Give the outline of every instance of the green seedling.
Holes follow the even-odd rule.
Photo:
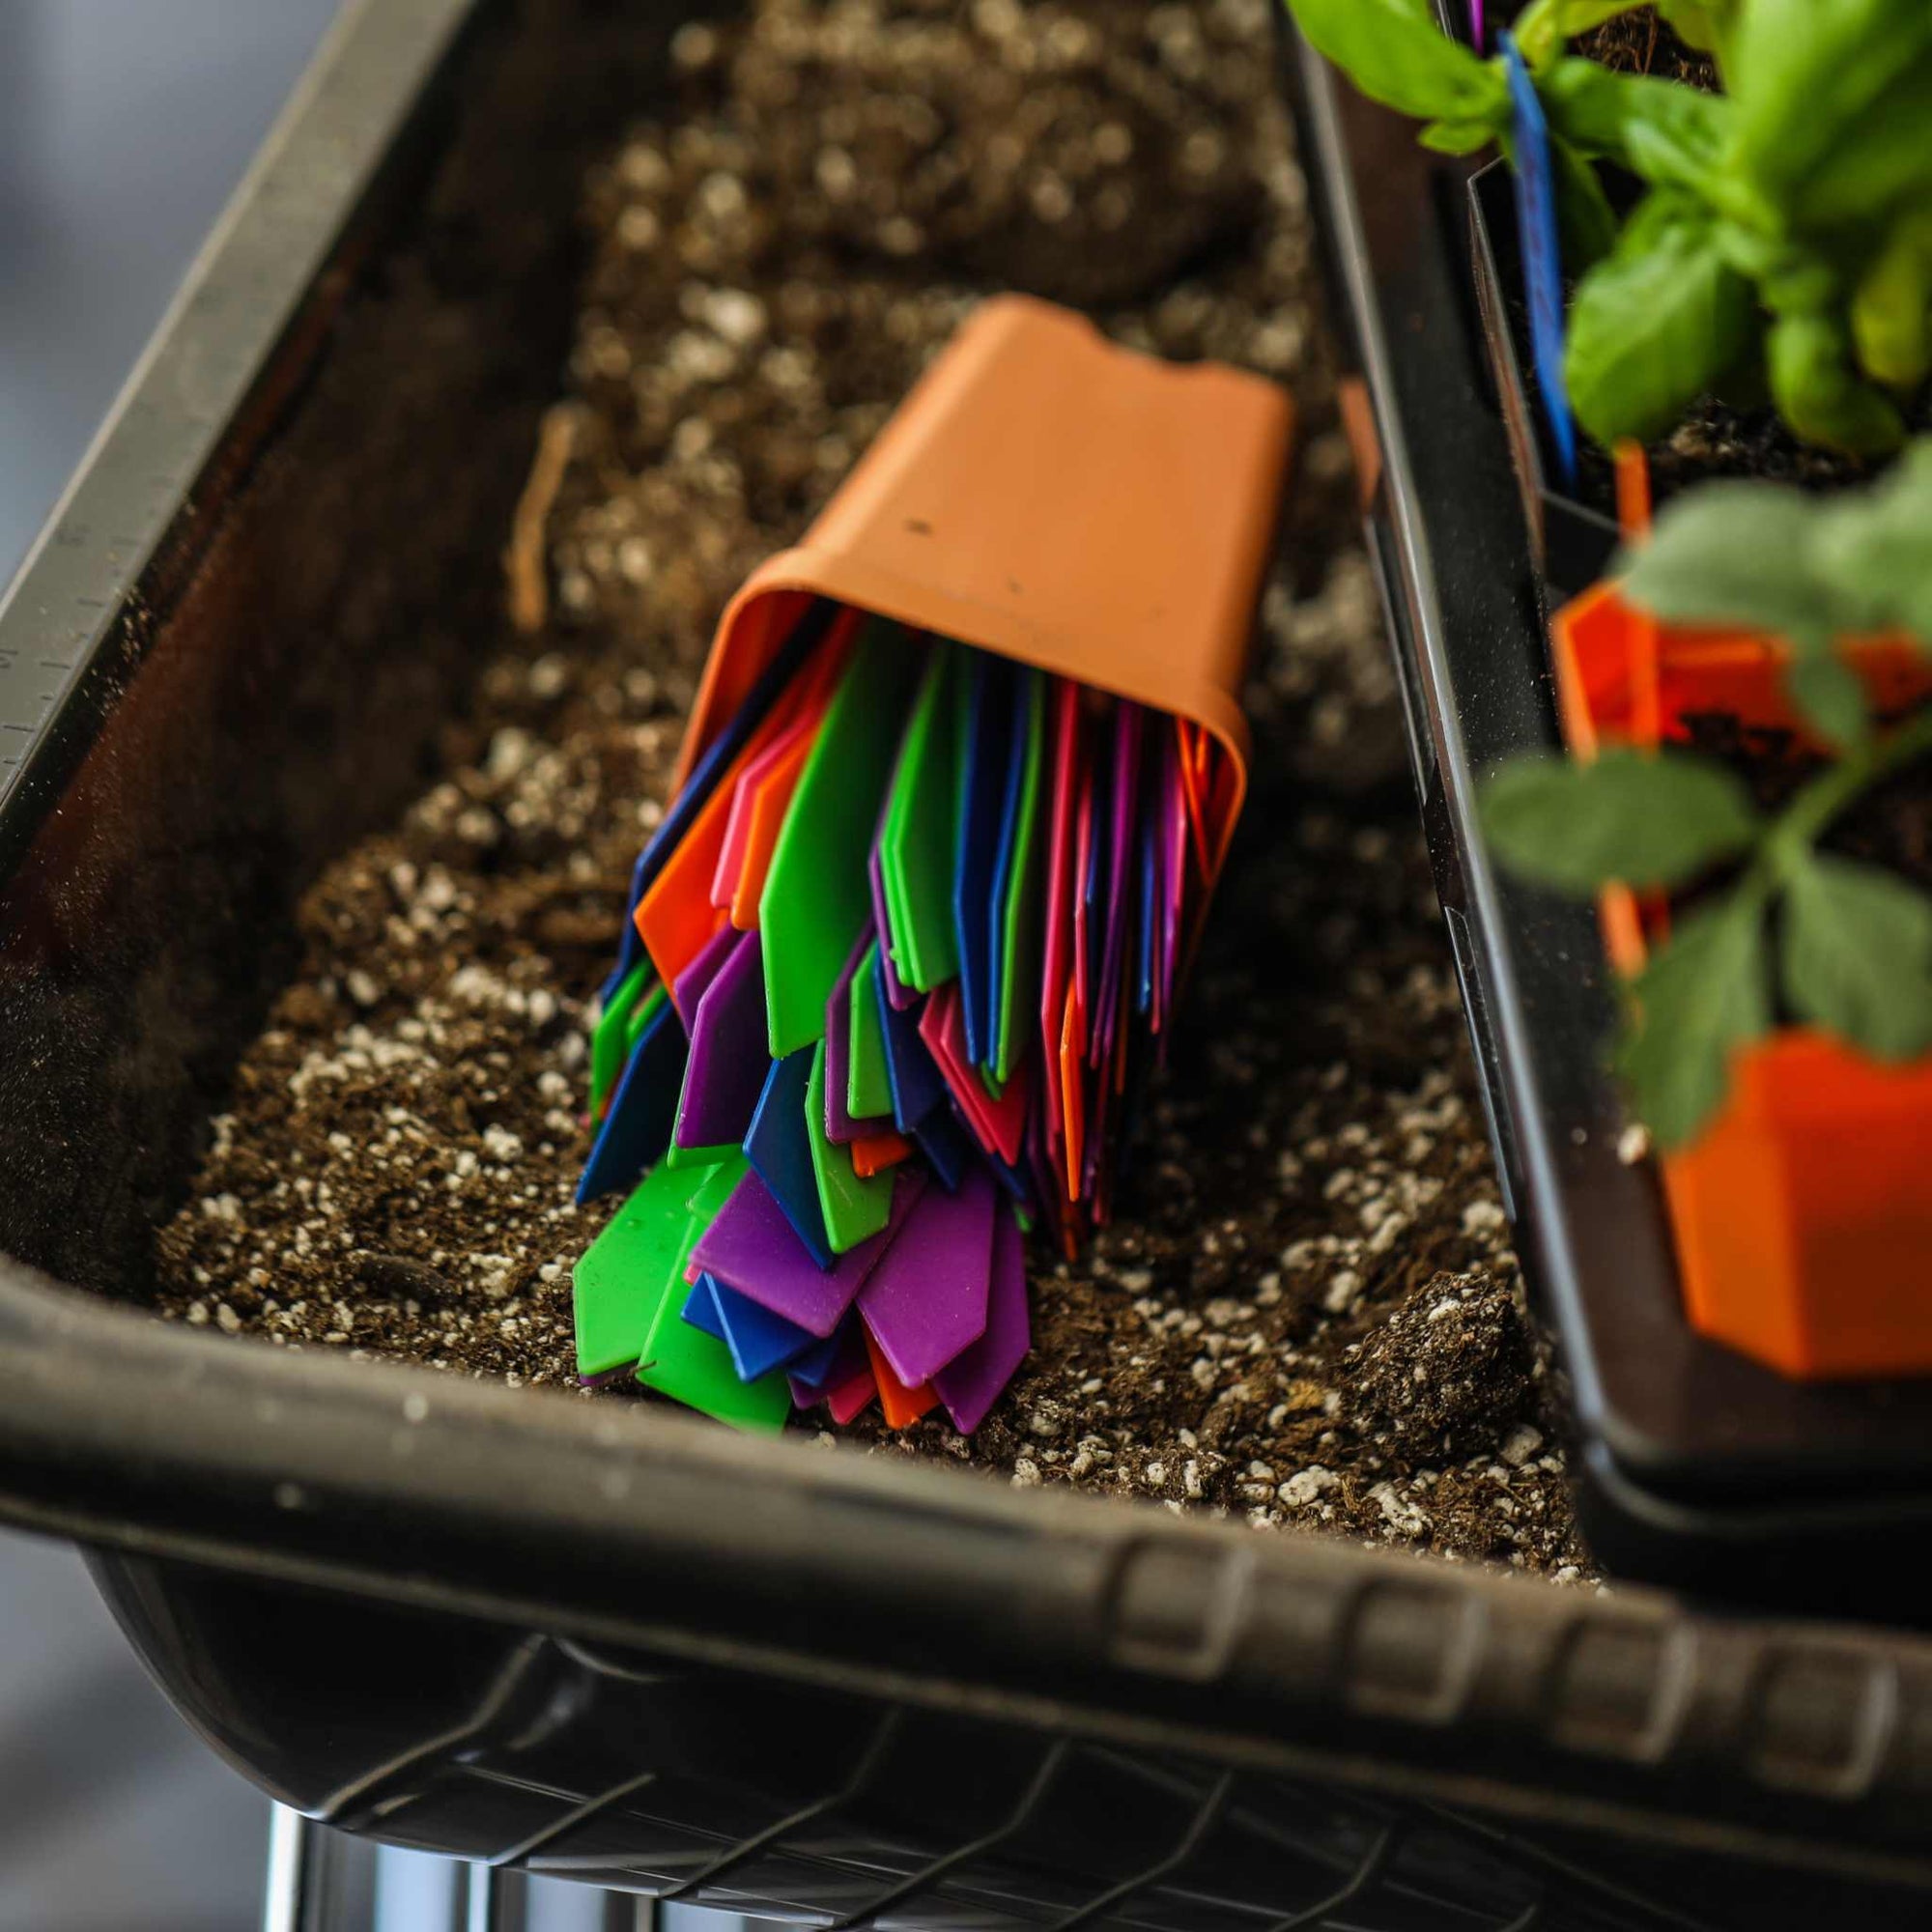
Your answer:
[[[1791,644],[1790,695],[1820,736],[1840,753],[1776,815],[1760,813],[1739,778],[1718,763],[1681,752],[1608,751],[1587,765],[1540,754],[1508,761],[1488,780],[1481,804],[1485,835],[1503,865],[1524,877],[1580,896],[1613,883],[1670,891],[1712,881],[1628,987],[1616,1059],[1640,1117],[1666,1149],[1692,1141],[1724,1100],[1733,1054],[1772,1031],[1781,1009],[1885,1062],[1906,1062],[1932,1050],[1932,899],[1888,871],[1816,849],[1829,826],[1879,781],[1932,753],[1932,706],[1883,731],[1868,718],[1862,687],[1836,651],[1844,637],[1894,632],[1932,654],[1932,441],[1924,442],[1877,488],[1827,503],[1771,484],[1714,484],[1666,510],[1650,544],[1621,563],[1630,601],[1671,622],[1737,625],[1771,631]]]
[[[1706,393],[1768,394],[1800,438],[1864,458],[1892,454],[1907,438],[1904,407],[1932,374],[1932,7],[1919,0],[1700,0],[1658,9],[1689,39],[1714,52],[1727,91],[1713,96],[1675,82],[1613,72],[1563,52],[1568,36],[1629,9],[1600,0],[1533,0],[1515,26],[1549,124],[1570,267],[1583,270],[1570,317],[1565,379],[1577,418],[1599,442],[1662,437]],[[1306,36],[1373,98],[1426,121],[1424,143],[1454,154],[1508,145],[1510,114],[1504,71],[1439,32],[1427,0],[1287,0]],[[1619,225],[1597,170],[1607,161],[1637,177],[1650,190]]]

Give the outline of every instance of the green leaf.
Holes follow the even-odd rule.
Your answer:
[[[1857,368],[1849,324],[1840,314],[1798,313],[1780,316],[1768,336],[1768,362],[1774,398],[1787,424],[1803,439],[1861,458],[1889,455],[1901,447],[1907,438],[1900,412],[1879,388],[1862,378]]]
[[[1483,786],[1480,810],[1485,834],[1506,867],[1532,880],[1581,895],[1614,881],[1644,887],[1679,885],[1750,847],[1760,825],[1743,783],[1721,767],[1680,753],[1650,755],[1611,749],[1587,765],[1535,753],[1504,763]]]
[[[1901,75],[1866,112],[1862,113],[1817,166],[1792,185],[1787,209],[1790,225],[1829,242],[1840,238],[1848,227],[1866,227],[1888,211],[1924,205],[1932,180],[1932,60],[1929,54]]]
[[[1605,446],[1626,436],[1648,441],[1665,433],[1742,355],[1748,344],[1754,313],[1750,288],[1712,247],[1712,217],[1692,201],[1669,191],[1658,191],[1645,201],[1627,226],[1613,253],[1585,275],[1572,306],[1565,368],[1573,408],[1587,432]]]
[[[1561,137],[1552,135],[1550,145],[1554,164],[1564,267],[1570,272],[1580,275],[1614,250],[1620,224],[1593,163]]]
[[[1586,59],[1561,60],[1538,84],[1552,130],[1586,154],[1610,159],[1643,176],[1653,185],[1685,185],[1707,195],[1719,176],[1731,104],[1722,97],[1703,94],[1674,82],[1613,71]]]
[[[1508,125],[1508,84],[1500,70],[1439,31],[1428,0],[1289,0],[1292,14],[1309,43],[1345,71],[1364,95],[1413,117],[1433,121]]]
[[[1860,363],[1866,373],[1903,395],[1916,391],[1932,373],[1932,210],[1918,209],[1898,222],[1861,278],[1852,301],[1851,320]],[[1932,98],[1925,111],[1932,118]]]
[[[1884,1062],[1909,1061],[1932,1049],[1932,902],[1895,876],[1872,867],[1827,855],[1810,854],[1789,873],[1786,887],[1780,962],[1785,994],[1795,1011]]]
[[[1435,121],[1424,127],[1417,136],[1420,145],[1435,152],[1457,156],[1479,152],[1495,142],[1499,135],[1498,127],[1488,122],[1470,121]]]
[[[1915,443],[1880,485],[1814,508],[1813,553],[1819,574],[1856,616],[1846,629],[1872,631],[1899,627],[1932,650],[1932,438]]]
[[[1762,482],[1719,481],[1686,493],[1665,508],[1649,542],[1620,557],[1617,567],[1626,595],[1638,607],[1669,622],[1760,629],[1802,641],[1807,649],[1821,649],[1841,630],[1848,610],[1812,559],[1818,506],[1798,490]]]
[[[1836,656],[1821,653],[1799,658],[1787,672],[1786,685],[1799,711],[1825,741],[1841,750],[1855,748],[1868,736],[1870,727],[1863,686],[1856,674]]]
[[[1772,1013],[1760,906],[1754,896],[1736,895],[1687,917],[1629,987],[1629,1017],[1617,1055],[1617,1066],[1630,1087],[1635,1108],[1661,1146],[1673,1149],[1691,1141],[1717,1112],[1728,1087],[1732,1054],[1771,1029]]]
[[[1807,180],[1904,74],[1932,50],[1932,9],[1918,0],[1751,0],[1740,9],[1727,42],[1726,80],[1738,111],[1733,163],[1772,200]]]
[[[1626,128],[1624,146],[1628,165],[1654,186],[1681,185],[1708,199],[1720,200],[1726,170],[1726,151],[1732,132],[1732,108],[1728,98],[1702,93],[1682,84],[1630,76],[1626,89]]]

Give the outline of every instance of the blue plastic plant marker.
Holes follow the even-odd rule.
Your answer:
[[[1003,1006],[1005,909],[1014,854],[1026,768],[1026,749],[1030,698],[1038,674],[1021,669],[1010,678],[1004,724],[1008,738],[986,913],[985,966],[981,981],[983,1009],[976,1037],[968,1006],[968,1045],[972,1060],[990,1073],[998,1065],[1000,1013]]]
[[[1022,969],[1024,948],[1009,941],[1009,914],[1021,910],[1014,902],[1028,883],[1024,877],[1033,845],[1033,822],[1038,807],[1038,759],[1032,747],[1043,734],[1045,692],[1043,675],[1035,669],[1022,668],[1014,679],[1010,716],[1011,736],[991,892],[989,922],[988,1008],[983,1063],[992,1071],[1009,1067],[1013,1057],[1005,1037],[1015,1003],[1008,994],[1008,975]]]
[[[881,1016],[894,1123],[900,1134],[911,1133],[947,1096],[944,1078],[920,1036],[917,1012],[895,1009],[885,986],[882,948],[880,972],[875,984]]]
[[[959,954],[963,1015],[969,1057],[978,1065],[990,1058],[991,1006],[987,978],[991,957],[993,878],[1011,745],[1010,676],[1007,666],[982,654],[975,657],[968,710],[968,745],[961,775],[961,799],[953,888],[953,915]]]
[[[740,934],[737,944],[697,1003],[692,1028],[690,1053],[676,1113],[674,1141],[683,1150],[743,1143],[770,1066],[764,1031],[765,986],[759,932]]]
[[[686,1040],[669,1000],[665,999],[638,1041],[598,1133],[575,1194],[580,1207],[607,1192],[633,1185],[665,1153],[670,1138],[685,1062]]]
[[[818,1341],[789,1364],[788,1373],[796,1393],[801,1387],[816,1395],[850,1378],[867,1360],[861,1324],[855,1313],[848,1313],[831,1336]]]
[[[757,1174],[819,1268],[829,1268],[834,1261],[820,1207],[805,1112],[807,1094],[814,1049],[807,1047],[772,1065],[744,1145],[753,1170]]]
[[[1547,121],[1531,76],[1512,36],[1505,32],[1500,41],[1513,108],[1514,182],[1536,371],[1547,420],[1565,483],[1575,487],[1577,470],[1576,434],[1564,374],[1564,298],[1553,161]]]
[[[671,1270],[669,1288],[662,1297],[636,1373],[639,1382],[733,1426],[769,1433],[780,1432],[790,1409],[789,1387],[782,1376],[771,1376],[750,1383],[740,1380],[726,1343],[680,1318],[689,1298],[684,1290],[689,1260],[705,1227],[700,1217],[690,1217]]]
[[[1006,1162],[995,1152],[982,1151],[982,1157],[988,1170],[1017,1208],[1030,1214],[1034,1206],[1034,1192],[1031,1173],[1025,1166]]]
[[[912,1134],[934,1177],[948,1192],[956,1191],[979,1151],[976,1139],[949,1104],[931,1111]]]
[[[720,1341],[728,1343],[725,1327],[717,1303],[715,1279],[707,1273],[701,1273],[691,1289],[682,1309],[682,1321]]]
[[[741,1380],[749,1382],[779,1368],[785,1367],[819,1341],[813,1335],[707,1275],[701,1278],[712,1282],[715,1310],[723,1327],[725,1342]]]

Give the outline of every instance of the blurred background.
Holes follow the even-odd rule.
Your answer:
[[[0,0],[0,583],[11,578],[340,4],[340,0]]]
[[[0,582],[13,576],[334,13],[339,0],[0,0]],[[219,1932],[259,1923],[270,1804],[216,1760],[170,1711],[121,1638],[72,1550],[23,1538],[0,1535],[0,1927],[45,1932]]]
[[[270,1809],[269,1801],[217,1760],[174,1715],[118,1633],[75,1552],[58,1544],[0,1535],[0,1927],[15,1932],[219,1932],[259,1924]]]

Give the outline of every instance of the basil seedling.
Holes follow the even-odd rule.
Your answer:
[[[1488,780],[1481,804],[1486,834],[1500,862],[1521,876],[1580,896],[1613,883],[1670,891],[1717,877],[1630,984],[1616,1057],[1638,1113],[1665,1148],[1692,1140],[1723,1101],[1732,1053],[1773,1030],[1778,1007],[1886,1062],[1908,1060],[1932,1050],[1932,900],[1889,871],[1816,850],[1821,834],[1875,782],[1932,753],[1932,706],[1916,711],[1888,732],[1873,729],[1861,687],[1834,649],[1844,636],[1892,631],[1932,648],[1932,441],[1921,442],[1874,489],[1825,502],[1769,483],[1717,484],[1688,495],[1662,516],[1653,540],[1622,564],[1627,597],[1670,622],[1739,625],[1778,634],[1791,645],[1790,693],[1809,723],[1841,752],[1774,817],[1761,814],[1733,772],[1684,752],[1607,751],[1587,765],[1541,754],[1508,761]]]
[[[1867,458],[1894,453],[1906,438],[1904,403],[1932,376],[1932,7],[1923,0],[1680,0],[1658,9],[1685,37],[1714,53],[1726,93],[1611,71],[1563,53],[1567,37],[1631,9],[1605,0],[1531,0],[1513,28],[1548,119],[1572,266],[1585,268],[1570,315],[1565,381],[1577,419],[1600,443],[1664,435],[1703,394],[1766,387],[1789,427],[1804,440]],[[1508,143],[1509,99],[1503,70],[1439,32],[1428,0],[1288,0],[1305,35],[1373,98],[1426,121],[1425,143],[1459,155]],[[1605,160],[1635,174],[1650,190],[1619,227],[1596,170]]]

